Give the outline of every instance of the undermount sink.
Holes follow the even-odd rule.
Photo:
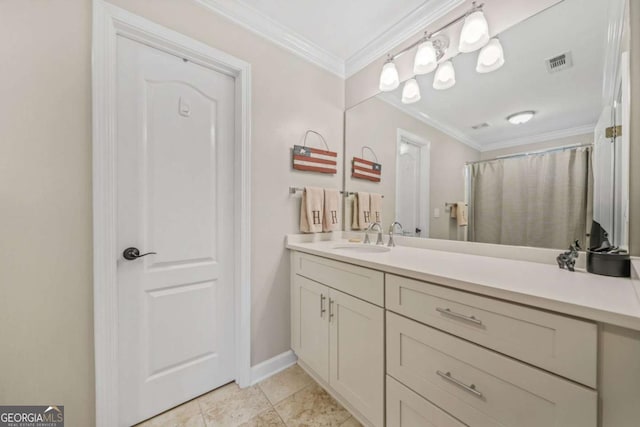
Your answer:
[[[388,252],[391,248],[381,245],[359,244],[343,244],[337,245],[333,247],[334,250],[338,250],[355,253],[377,253]]]

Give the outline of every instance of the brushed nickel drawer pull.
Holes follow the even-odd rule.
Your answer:
[[[326,310],[324,307],[324,302],[326,298],[323,293],[322,295],[321,293],[320,300],[320,316],[322,319],[324,312],[325,314]]]
[[[453,377],[450,372],[443,373],[442,371],[437,370],[436,373],[441,377],[451,382],[469,392],[479,397],[483,397],[482,393],[476,389],[476,387],[473,383],[469,386],[458,380]]]
[[[452,311],[448,308],[445,309],[438,307],[435,310],[443,314],[473,323],[478,325],[482,325],[482,321],[473,316],[468,316],[458,313]]]
[[[329,320],[331,323],[331,319],[334,317],[333,308],[334,300],[330,298],[329,299]]]

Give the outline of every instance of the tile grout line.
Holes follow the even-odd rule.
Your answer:
[[[267,410],[262,413],[270,411],[269,410],[273,411],[280,420],[285,427],[288,427],[287,423],[284,420],[280,414],[275,407],[275,405],[269,398],[263,389],[260,383],[259,384],[258,382],[257,387],[266,399],[269,405],[270,409]],[[281,399],[281,401],[283,400],[285,399]]]
[[[277,404],[279,404],[308,388],[314,385],[315,381],[314,379],[313,381],[297,391],[292,393],[286,397],[277,402]],[[276,406],[274,403],[273,407],[276,413],[282,421],[285,426],[286,427],[290,427],[290,425],[285,421],[283,417],[275,406]]]

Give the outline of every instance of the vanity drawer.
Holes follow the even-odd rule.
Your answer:
[[[387,427],[466,427],[467,425],[460,422],[436,406],[426,400],[391,377],[387,375]]]
[[[316,256],[298,252],[294,252],[292,259],[294,272],[299,275],[323,284],[335,289],[380,306],[384,306],[384,274],[381,272],[353,265]]]
[[[597,423],[597,395],[595,391],[512,359],[432,328],[388,312],[387,317],[387,373],[447,412],[453,414],[464,423],[476,427],[538,427],[542,426],[569,427],[595,427]]]
[[[597,359],[597,324],[522,306],[440,286],[387,274],[386,279],[386,308],[390,310],[534,365],[596,389]]]

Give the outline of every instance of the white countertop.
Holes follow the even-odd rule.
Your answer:
[[[378,253],[354,253],[333,249],[337,245],[347,243],[347,239],[303,243],[298,239],[288,237],[286,247],[292,250],[308,253],[382,271],[527,305],[640,331],[640,281],[635,273],[635,279],[600,276],[577,269],[575,273],[559,269],[556,265],[475,255],[412,247],[396,246],[388,252]],[[640,268],[640,261],[633,260],[632,270]]]

